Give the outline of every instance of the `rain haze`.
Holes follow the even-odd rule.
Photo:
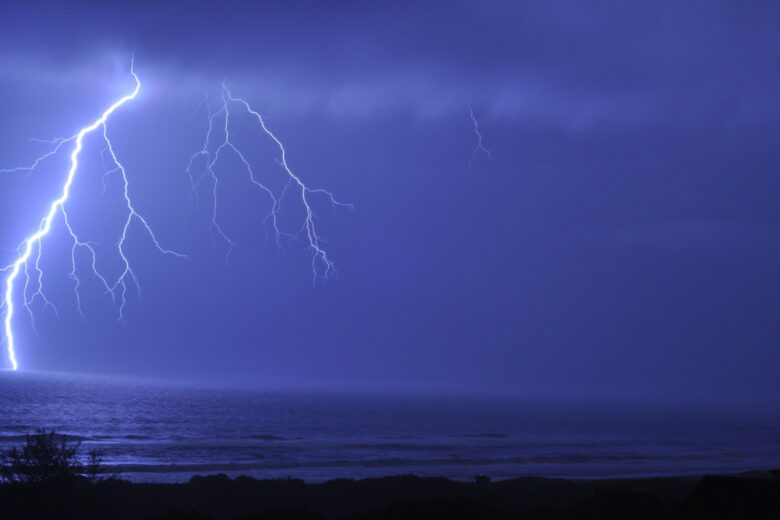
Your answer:
[[[425,3],[331,2],[244,3],[131,2],[109,9],[96,3],[4,6],[0,26],[0,168],[28,165],[53,145],[33,140],[72,136],[133,88],[131,56],[142,85],[137,98],[113,114],[106,128],[129,177],[131,197],[165,247],[185,253],[189,261],[157,252],[139,225],[131,227],[126,248],[143,292],[130,285],[124,317],[90,272],[88,254],[78,253],[84,320],[78,315],[70,272],[71,241],[59,217],[42,246],[43,283],[57,314],[39,298],[32,303],[37,336],[23,307],[13,316],[17,355],[22,369],[261,386],[346,388],[525,396],[587,396],[643,400],[732,402],[776,407],[780,393],[780,278],[778,80],[780,6],[775,2],[486,2]],[[312,195],[317,229],[337,274],[312,273],[312,252],[299,240],[277,246],[265,220],[270,199],[250,184],[239,158],[227,153],[217,166],[219,227],[236,243],[233,251],[212,225],[212,190],[208,177],[193,193],[186,170],[190,157],[204,146],[210,107],[219,110],[223,80],[232,94],[248,101],[284,145],[289,166],[309,187],[326,189],[352,208]],[[86,137],[68,215],[86,239],[99,243],[99,267],[112,279],[121,271],[113,245],[118,238],[120,184],[110,176],[103,194],[100,133]],[[17,246],[36,228],[67,173],[69,152],[63,151],[30,174],[0,174],[0,265],[12,264]],[[281,155],[248,114],[235,107],[231,137],[250,156],[257,174],[277,183]],[[301,213],[294,206],[280,224],[297,234]],[[197,157],[191,171],[201,176],[206,163]]]

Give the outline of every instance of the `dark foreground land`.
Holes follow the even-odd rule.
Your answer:
[[[707,476],[700,478],[657,478],[604,480],[584,482],[542,478],[522,478],[493,482],[463,483],[440,478],[405,476],[358,480],[334,480],[319,484],[307,484],[299,480],[257,480],[246,477],[231,479],[223,475],[192,478],[187,484],[141,484],[112,479],[93,484],[87,478],[67,475],[36,484],[0,484],[0,519],[245,519],[546,519],[680,519],[757,518],[780,519],[780,478],[777,472],[728,476]]]

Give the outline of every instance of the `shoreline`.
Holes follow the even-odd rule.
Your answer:
[[[442,474],[431,471],[421,472],[412,469],[394,468],[377,468],[377,472],[365,473],[343,471],[335,474],[323,472],[323,476],[301,475],[282,467],[271,470],[266,466],[259,466],[249,464],[223,464],[195,465],[178,464],[149,466],[128,464],[113,466],[123,468],[118,472],[111,470],[112,466],[105,466],[105,474],[135,483],[154,484],[183,484],[195,477],[225,475],[231,479],[246,477],[258,480],[297,480],[310,484],[320,484],[334,480],[361,480],[381,478],[400,475],[414,475],[420,478],[443,478],[454,482],[465,483],[472,482],[475,475],[485,475],[493,482],[529,478],[533,478],[579,482],[622,480],[638,480],[663,478],[682,479],[700,479],[705,476],[738,477],[752,475],[766,475],[775,470],[771,468],[751,469],[720,469],[680,471],[664,470],[654,472],[579,474],[495,474],[485,470],[490,468],[480,468],[466,476],[455,476]],[[288,469],[293,470],[300,466],[292,466]],[[140,471],[132,469],[141,467],[145,468]],[[159,475],[170,477],[160,479]],[[355,469],[357,465],[348,469]]]

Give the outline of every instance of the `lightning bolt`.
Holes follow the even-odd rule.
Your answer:
[[[474,132],[477,138],[477,142],[472,152],[471,157],[469,161],[469,165],[471,165],[476,156],[480,151],[484,153],[490,160],[494,160],[491,151],[483,146],[483,137],[479,129],[479,123],[474,113],[473,107],[469,106],[469,112],[474,128]]]
[[[227,153],[233,153],[244,166],[249,182],[269,200],[270,210],[263,220],[264,227],[272,230],[277,246],[282,247],[282,239],[302,242],[311,252],[312,275],[315,284],[319,276],[326,279],[335,272],[335,267],[324,247],[324,241],[317,229],[315,222],[317,217],[312,207],[311,199],[315,197],[323,198],[332,206],[352,208],[351,204],[339,202],[329,190],[309,187],[289,166],[286,150],[282,142],[268,127],[262,116],[245,99],[233,96],[227,84],[222,83],[219,110],[212,110],[206,94],[202,103],[207,109],[208,128],[203,146],[191,156],[186,168],[191,184],[191,190],[198,204],[198,188],[207,177],[211,183],[211,231],[227,243],[226,264],[236,244],[223,229],[218,220],[219,199],[218,195],[219,177],[217,168],[220,158]],[[255,120],[262,133],[274,143],[280,153],[277,163],[287,180],[283,188],[277,192],[259,178],[243,152],[230,139],[231,107],[237,106]],[[299,230],[292,232],[283,230],[280,224],[282,204],[286,199],[294,196],[305,212]],[[200,157],[205,164],[203,171],[197,179],[192,174],[193,165]],[[218,144],[211,144],[217,123],[222,123]]]
[[[79,290],[81,283],[77,273],[76,253],[79,248],[86,250],[91,258],[90,268],[115,303],[119,299],[119,320],[123,319],[128,284],[132,282],[140,296],[140,285],[125,252],[125,244],[130,226],[135,222],[141,225],[156,249],[161,253],[186,258],[184,255],[163,247],[147,221],[136,209],[129,194],[129,183],[126,170],[118,158],[108,134],[107,121],[114,112],[136,97],[141,87],[141,81],[134,71],[134,61],[131,60],[130,73],[135,83],[134,89],[108,107],[100,117],[71,137],[55,139],[49,143],[56,145],[51,151],[39,157],[29,166],[0,171],[0,173],[12,173],[23,172],[29,174],[44,161],[55,154],[67,144],[74,144],[70,156],[70,166],[59,197],[52,201],[46,214],[42,219],[36,231],[27,237],[16,250],[18,256],[12,264],[1,269],[0,272],[8,273],[5,282],[5,289],[0,309],[5,309],[4,330],[10,364],[14,370],[18,369],[13,329],[15,281],[23,274],[25,278],[23,293],[23,305],[33,317],[31,305],[36,298],[41,298],[45,305],[57,310],[43,291],[43,272],[40,266],[43,239],[50,233],[56,217],[61,215],[66,229],[73,241],[71,252],[72,269],[69,276],[74,282],[74,289],[78,311],[83,315]],[[127,212],[116,247],[122,262],[122,271],[112,283],[96,269],[97,255],[93,242],[82,240],[71,225],[65,204],[68,200],[71,188],[77,173],[85,136],[102,128],[102,136],[107,146],[102,153],[109,155],[113,167],[107,170],[104,178],[115,173],[120,176],[123,188],[123,197]],[[37,276],[31,278],[30,263]]]

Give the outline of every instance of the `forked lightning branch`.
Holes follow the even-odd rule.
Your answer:
[[[88,254],[90,272],[118,306],[118,318],[123,319],[129,285],[140,293],[140,282],[127,255],[127,236],[132,226],[140,226],[157,253],[187,259],[186,255],[163,246],[145,217],[136,209],[131,196],[130,178],[109,135],[109,123],[112,115],[137,97],[142,85],[131,64],[130,74],[134,82],[134,88],[110,106],[95,120],[70,137],[55,140],[53,149],[36,159],[28,166],[0,170],[2,174],[32,172],[45,161],[64,149],[70,149],[70,161],[59,196],[50,203],[38,226],[19,245],[12,263],[0,269],[5,279],[0,310],[3,314],[3,331],[11,369],[18,370],[17,343],[14,328],[19,309],[26,310],[35,328],[33,305],[39,299],[45,307],[56,309],[44,290],[44,275],[41,265],[44,240],[57,225],[62,225],[72,241],[70,251],[71,270],[69,275],[72,282],[78,312],[83,316],[77,260],[77,253],[80,249]],[[271,203],[267,219],[279,245],[281,237],[302,242],[310,252],[313,277],[329,277],[334,271],[334,264],[328,256],[315,224],[316,217],[311,204],[312,198],[319,197],[331,205],[350,206],[337,201],[330,191],[308,187],[289,167],[286,149],[276,135],[269,130],[261,115],[244,99],[233,97],[227,86],[222,85],[219,110],[208,112],[209,127],[202,149],[194,153],[186,167],[194,194],[202,182],[210,182],[212,196],[211,230],[228,242],[228,255],[236,243],[222,230],[218,218],[219,178],[219,159],[226,153],[235,154],[244,166],[250,182]],[[122,268],[117,276],[110,278],[98,269],[95,243],[82,238],[69,220],[67,205],[72,187],[79,177],[79,159],[83,151],[85,136],[99,131],[105,143],[104,153],[112,162],[104,175],[119,175],[122,185],[124,216],[115,246]],[[262,131],[279,149],[278,164],[288,181],[278,193],[262,182],[243,153],[230,139],[230,110],[235,107],[245,111],[254,118]],[[283,231],[279,224],[280,202],[289,197],[296,197],[304,207],[303,218],[298,230]],[[211,142],[216,133],[220,140],[216,145]],[[222,123],[219,133],[214,128],[217,121]],[[195,169],[200,167],[200,175],[195,175]]]

